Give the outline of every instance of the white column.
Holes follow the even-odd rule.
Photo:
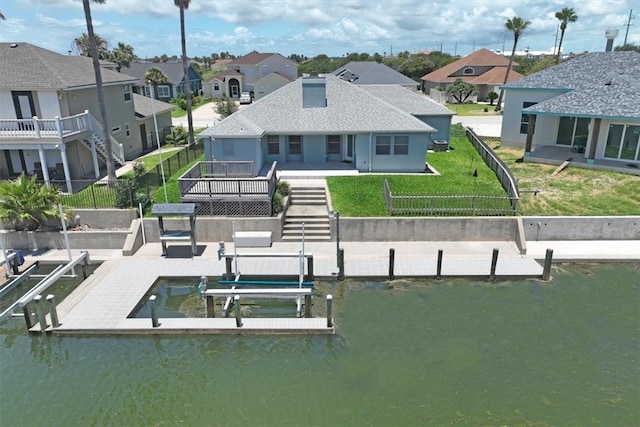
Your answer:
[[[63,166],[66,184],[68,194],[72,194],[73,192],[71,180],[71,175],[70,173],[68,160],[66,152],[66,146],[63,142],[60,146],[60,150]]]
[[[95,139],[94,141],[93,136],[92,134],[91,145],[91,151],[93,163],[94,170],[94,174],[96,179],[100,179],[100,174],[99,167],[98,158],[96,150]]]
[[[54,119],[55,119],[56,129],[58,133],[59,138],[62,140],[63,138],[63,132],[62,127],[59,116],[55,116]]]
[[[40,130],[37,116],[33,116],[32,119],[33,119],[34,129],[36,136],[37,139],[41,138],[40,134]]]
[[[46,185],[50,185],[50,179],[48,170],[48,166],[46,162],[46,158],[44,150],[41,144],[38,147],[38,152],[40,161],[42,168],[43,178],[46,184]]]

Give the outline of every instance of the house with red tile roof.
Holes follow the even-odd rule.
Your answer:
[[[256,100],[291,82],[298,77],[298,71],[296,63],[277,53],[261,53],[253,51],[226,64],[226,71],[217,75],[203,84],[204,95],[216,97],[226,95],[234,99],[239,98],[242,92],[250,92]]]
[[[431,90],[439,87],[445,90],[450,86],[458,79],[462,79],[464,82],[476,85],[478,91],[477,96],[477,101],[486,101],[488,93],[492,91],[498,92],[500,86],[504,83],[504,79],[509,62],[509,58],[497,54],[485,49],[481,49],[456,61],[427,74],[422,77],[422,89],[427,93]],[[508,82],[513,82],[523,77],[523,75],[512,69],[509,75]],[[518,65],[515,61],[512,66],[514,67]]]

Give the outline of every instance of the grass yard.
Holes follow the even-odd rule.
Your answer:
[[[186,115],[187,114],[186,110],[185,110],[174,104],[175,108],[171,113],[171,117],[174,118],[182,117]],[[196,104],[192,104],[192,110],[208,103],[212,103],[212,99],[201,96],[201,100],[200,102]]]
[[[487,116],[498,115],[499,113],[495,111],[495,105],[481,104],[454,104],[446,103],[445,106],[460,116]],[[489,110],[485,113],[484,111],[485,106]]]
[[[359,217],[376,216],[387,216],[383,193],[383,179],[387,178],[391,191],[398,194],[474,195],[502,196],[506,195],[495,175],[484,163],[471,143],[463,136],[452,135],[449,152],[428,153],[428,163],[442,175],[430,174],[398,175],[371,175],[336,177],[327,177],[327,183],[331,196],[333,207],[345,216]],[[477,179],[473,176],[477,168]]]
[[[507,165],[515,176],[521,191],[519,209],[520,215],[571,216],[607,216],[638,215],[640,211],[640,177],[613,172],[578,168],[570,166],[555,176],[551,176],[558,166],[533,163],[523,163],[518,161],[522,156],[524,150],[520,149],[499,147],[494,149]],[[537,196],[527,190],[538,190]]]
[[[172,173],[171,177],[167,177],[166,184],[168,203],[180,203],[180,191],[178,182],[178,178],[196,163],[205,160],[204,152],[203,154],[181,168],[177,171]],[[165,203],[165,198],[163,186],[160,186],[153,192],[152,197],[155,203]]]

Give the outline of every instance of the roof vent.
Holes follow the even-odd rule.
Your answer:
[[[612,81],[610,80],[606,82],[605,81],[605,86],[610,86],[612,85]]]
[[[18,44],[16,43],[12,43],[10,46],[10,48],[14,48],[18,47]]]

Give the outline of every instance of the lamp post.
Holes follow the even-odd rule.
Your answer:
[[[151,97],[151,103],[154,122],[155,131],[158,150],[162,182],[165,199],[165,203],[168,203],[168,198],[164,170],[162,157],[161,146],[159,136],[154,100],[155,94],[154,94],[152,85],[150,81],[148,81]]]

